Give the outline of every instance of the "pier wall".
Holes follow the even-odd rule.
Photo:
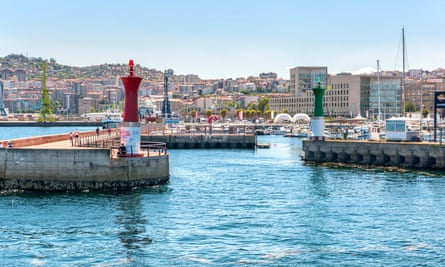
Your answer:
[[[19,138],[11,140],[0,140],[0,147],[7,147],[8,142],[12,142],[13,147],[17,148],[20,147],[26,147],[55,142],[69,140],[71,134],[67,133],[57,134],[50,135],[38,136]],[[80,137],[92,136],[96,136],[96,131],[85,131],[78,133]],[[100,135],[107,135],[109,134],[114,135],[119,129],[111,129],[110,133],[106,130],[100,130]]]
[[[256,145],[256,135],[233,135],[227,134],[225,135],[155,135],[141,136],[141,140],[143,141],[162,142],[166,143],[168,148],[181,149],[215,148],[231,148],[254,149]]]
[[[134,187],[156,185],[167,183],[169,179],[169,156],[134,158],[110,158],[110,149],[42,149],[0,148],[0,190],[17,189],[41,191],[71,191],[94,190],[127,190]]]
[[[12,140],[11,141],[14,147],[24,147],[29,146],[38,145],[46,143],[62,141],[67,140],[69,140],[69,133],[63,133],[65,134],[60,134],[41,136],[20,138]],[[9,140],[3,140],[5,141],[0,141],[1,148],[2,147],[7,147],[8,141]]]
[[[303,140],[304,160],[312,162],[329,162],[379,166],[415,169],[445,170],[445,146],[434,143],[408,142],[383,142],[361,141],[321,141]]]

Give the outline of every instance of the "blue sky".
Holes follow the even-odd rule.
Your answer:
[[[245,77],[263,72],[276,72],[281,77],[289,79],[289,68],[296,66],[328,66],[328,73],[353,72],[369,68],[376,68],[376,59],[380,60],[381,70],[402,69],[401,30],[404,26],[407,52],[407,68],[421,68],[429,70],[445,66],[445,0],[406,1],[362,0],[330,0],[310,1],[288,0],[141,0],[125,1],[103,0],[28,0],[0,1],[2,26],[0,42],[0,57],[13,53],[27,55],[31,57],[54,58],[61,64],[80,66],[96,65],[104,63],[127,63],[131,57],[138,64],[160,70],[171,68],[178,74],[197,74],[202,78],[228,78]]]

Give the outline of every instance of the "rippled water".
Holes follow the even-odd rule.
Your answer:
[[[346,266],[412,266],[416,265],[437,266],[445,262],[445,249],[443,233],[445,229],[445,181],[443,177],[416,174],[303,165],[301,159],[301,140],[276,136],[261,136],[258,141],[271,143],[271,149],[247,150],[170,150],[170,164],[171,182],[165,186],[124,194],[75,193],[57,194],[33,193],[11,193],[0,195],[0,265],[9,266],[272,266]]]

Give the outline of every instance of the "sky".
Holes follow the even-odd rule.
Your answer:
[[[85,66],[113,63],[127,64],[130,58],[142,66],[160,70],[173,69],[176,74],[197,74],[203,79],[221,79],[255,76],[263,72],[274,72],[284,79],[289,79],[289,69],[296,66],[327,66],[329,73],[349,72],[358,73],[376,69],[376,61],[380,60],[380,70],[402,70],[402,27],[405,31],[406,69],[418,69],[431,70],[445,66],[445,0],[407,0],[403,1],[379,0],[321,0],[317,1],[281,0],[136,0],[129,1],[104,0],[1,0],[0,57],[12,54],[22,54],[29,57],[54,58],[60,65]]]

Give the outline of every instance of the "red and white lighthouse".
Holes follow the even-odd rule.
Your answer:
[[[125,92],[125,102],[123,118],[123,122],[121,126],[121,144],[125,145],[126,149],[127,156],[134,156],[139,157],[144,155],[140,150],[140,142],[141,138],[140,131],[140,127],[138,111],[138,91],[142,78],[134,75],[133,66],[134,68],[134,63],[131,58],[129,61],[130,72],[129,76],[125,77],[121,77],[124,86]]]

